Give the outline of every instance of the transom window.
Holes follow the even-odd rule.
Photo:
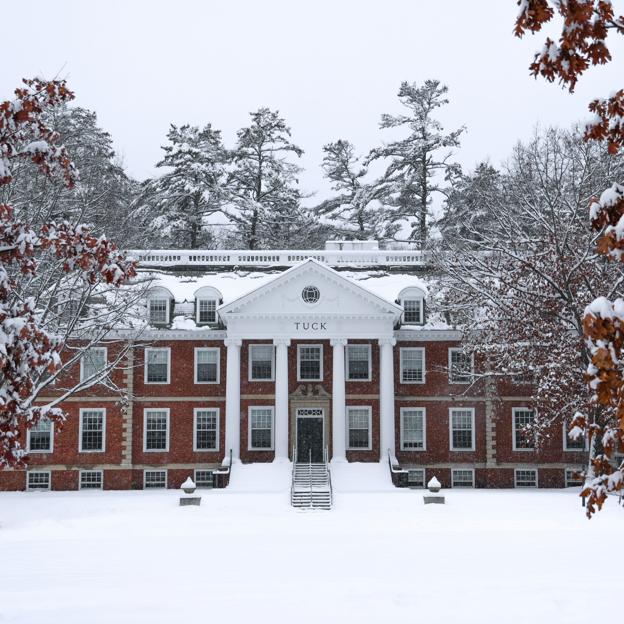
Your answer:
[[[424,348],[409,348],[400,348],[401,383],[424,383],[425,371],[425,353]]]
[[[105,441],[105,409],[80,409],[80,435],[79,452],[103,452]]]
[[[348,438],[348,448],[352,450],[367,450],[371,449],[371,428],[372,412],[371,407],[357,407],[347,406]]]
[[[404,311],[403,315],[403,320],[405,324],[423,324],[423,298],[416,298],[414,299],[403,299],[403,306]]]
[[[322,345],[300,345],[298,347],[298,381],[322,381]]]
[[[194,413],[195,426],[194,429],[194,451],[214,451],[218,450],[218,433],[219,411],[218,409],[195,408]]]
[[[463,349],[457,348],[451,348],[449,351],[449,383],[470,383],[473,372],[473,359],[471,354],[466,353]]]
[[[253,344],[249,346],[249,381],[272,381],[274,378],[274,348],[272,344]]]
[[[452,478],[452,487],[474,487],[474,469],[453,469],[451,474]]]
[[[166,298],[152,298],[148,300],[149,321],[151,325],[166,325],[169,321],[169,309],[170,301]]]
[[[249,450],[272,450],[273,446],[273,407],[249,407]]]
[[[148,452],[161,451],[168,451],[169,441],[169,409],[146,409],[144,413],[144,451]]]
[[[157,488],[167,488],[167,470],[144,470],[144,489]]]
[[[354,344],[352,345],[347,345],[347,380],[352,381],[369,381],[371,378],[371,349],[370,345],[364,344]]]
[[[213,324],[217,322],[217,315],[216,313],[217,301],[213,299],[199,299],[197,302],[197,322],[201,324]]]
[[[513,416],[513,450],[534,450],[535,446],[535,435],[529,429],[534,421],[534,411],[524,408],[513,408],[512,412]]]
[[[474,450],[475,446],[474,415],[474,409],[470,408],[452,408],[449,413],[450,419],[450,442],[451,440],[450,450]]]
[[[103,474],[101,470],[85,470],[80,472],[80,482],[79,486],[81,490],[84,489],[103,489]]]
[[[41,417],[37,423],[32,428],[28,430],[28,448],[31,453],[49,453],[53,451],[53,423],[47,417]]]
[[[145,383],[169,383],[169,373],[170,351],[168,348],[145,348]]]
[[[81,360],[81,381],[86,380],[96,375],[101,371],[105,369],[107,364],[107,349],[104,347],[90,347],[84,351]]]
[[[515,487],[530,487],[534,488],[537,487],[537,469],[516,469],[514,474],[515,482]]]
[[[29,471],[27,474],[27,490],[30,491],[42,490],[46,491],[51,489],[51,471]]]
[[[411,451],[416,450],[426,450],[426,413],[424,408],[401,408],[401,450]]]
[[[219,348],[195,348],[195,383],[219,383],[219,361],[220,353]]]

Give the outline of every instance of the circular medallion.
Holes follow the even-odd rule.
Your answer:
[[[309,304],[313,304],[319,301],[320,297],[320,293],[319,289],[315,286],[306,286],[302,291],[302,297],[303,301]]]

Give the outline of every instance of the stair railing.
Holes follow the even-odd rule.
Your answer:
[[[330,498],[330,506],[334,505],[333,504],[333,491],[331,479],[331,473],[329,469],[328,462],[328,447],[325,447],[324,452],[325,466],[328,479]]]
[[[312,498],[313,496],[312,491],[313,493],[312,480],[312,451],[310,447],[309,452],[309,463],[308,467],[309,473],[309,488],[310,494],[309,507],[312,508],[313,504]]]
[[[295,474],[296,460],[297,456],[296,454],[297,450],[297,446],[293,446],[292,456],[293,458],[292,470],[291,483],[291,503],[292,505],[294,491],[295,481]]]

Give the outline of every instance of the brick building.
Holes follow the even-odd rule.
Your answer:
[[[230,458],[244,462],[267,462],[282,458],[317,461],[386,462],[390,479],[398,486],[424,484],[434,473],[445,487],[561,487],[574,483],[573,473],[586,465],[586,443],[570,440],[563,428],[538,448],[522,429],[533,417],[529,388],[523,381],[475,381],[473,359],[461,350],[461,334],[428,311],[427,300],[436,282],[418,251],[380,251],[370,244],[346,250],[336,243],[323,251],[211,251],[140,252],[142,270],[152,281],[143,307],[146,327],[111,377],[121,393],[99,385],[64,402],[67,419],[59,432],[48,422],[23,434],[30,451],[29,470],[0,470],[0,490],[43,489],[178,487],[190,474],[199,485],[227,485]],[[76,375],[85,375],[113,357],[115,342],[87,351]]]

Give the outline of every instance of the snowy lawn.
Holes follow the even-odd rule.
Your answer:
[[[618,595],[621,591],[621,555],[601,559],[600,573],[589,573],[605,543],[618,544],[624,524],[624,511],[614,501],[592,521],[585,520],[575,490],[508,491],[462,490],[446,491],[447,505],[423,505],[422,491],[390,489],[385,466],[336,466],[332,472],[335,488],[335,508],[329,512],[300,512],[289,507],[287,465],[236,467],[229,490],[202,491],[202,507],[179,507],[177,491],[0,493],[0,622],[27,624],[230,622],[312,623],[460,622],[565,623],[586,622],[587,598],[593,595]]]

